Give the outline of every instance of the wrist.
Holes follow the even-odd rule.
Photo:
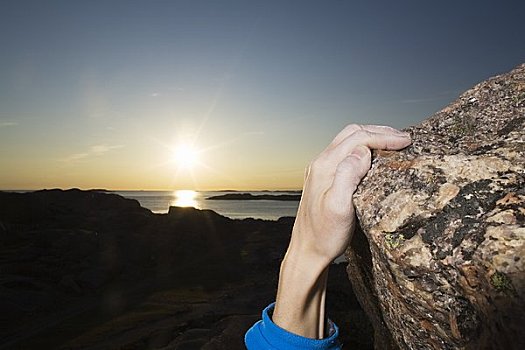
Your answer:
[[[326,287],[327,271],[328,263],[318,257],[298,252],[292,249],[289,249],[281,265],[275,310],[273,316],[273,321],[282,328],[296,334],[310,338],[315,338],[319,339],[323,337],[325,316],[324,313],[324,303]]]
[[[326,242],[321,242],[319,237],[314,240],[311,239],[317,235],[297,227],[297,221],[292,232],[292,236],[283,263],[286,261],[289,264],[296,264],[313,271],[321,271],[330,265],[334,258],[326,247]]]
[[[286,273],[294,276],[298,275],[307,280],[314,281],[329,267],[331,260],[327,257],[318,254],[314,251],[310,249],[300,248],[291,243],[281,264],[281,273]]]

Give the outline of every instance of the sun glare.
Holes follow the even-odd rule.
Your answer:
[[[172,204],[173,206],[182,207],[198,207],[198,204],[196,200],[197,192],[192,190],[179,190],[174,192],[175,199],[173,203]]]
[[[188,169],[193,168],[198,161],[198,152],[194,148],[186,144],[184,144],[177,147],[174,151],[174,160],[176,164],[179,168]]]

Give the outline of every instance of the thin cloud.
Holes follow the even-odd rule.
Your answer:
[[[122,145],[112,145],[110,146],[102,144],[100,145],[95,145],[90,148],[90,153],[94,155],[101,155],[106,153],[111,150],[121,148],[124,146]]]
[[[89,153],[76,153],[78,154],[73,154],[69,156],[62,159],[62,161],[67,162],[71,162],[78,161],[85,158],[89,156]]]
[[[7,127],[16,126],[19,124],[16,122],[0,122],[0,128]]]
[[[101,156],[107,153],[112,150],[117,149],[124,147],[123,145],[110,145],[101,144],[95,145],[90,147],[88,151],[74,154],[68,156],[62,159],[63,162],[73,162],[82,160],[87,158]]]

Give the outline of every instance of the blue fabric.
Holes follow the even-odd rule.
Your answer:
[[[271,316],[275,303],[272,303],[262,311],[262,319],[253,325],[247,332],[245,336],[245,344],[249,350],[279,350],[283,349],[292,350],[306,350],[310,349],[321,350],[340,350],[341,346],[337,340],[339,332],[338,328],[333,322],[329,321],[329,334],[328,338],[320,339],[313,339],[300,336],[289,332],[279,327],[271,320]]]

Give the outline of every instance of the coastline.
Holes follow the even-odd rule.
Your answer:
[[[294,200],[281,200],[270,197],[266,200],[254,201],[247,201],[240,199],[231,198],[231,200],[207,200],[208,197],[215,196],[220,196],[226,194],[234,194],[247,193],[256,196],[262,195],[267,196],[276,196],[282,194],[302,193],[301,191],[289,190],[275,190],[233,192],[211,191],[206,192],[192,191],[181,191],[184,193],[191,193],[193,198],[180,200],[177,197],[179,191],[149,191],[145,190],[135,191],[118,191],[102,189],[97,189],[83,190],[76,188],[62,190],[57,188],[51,189],[29,190],[3,190],[3,192],[10,193],[27,193],[43,191],[72,191],[97,192],[120,195],[125,198],[137,200],[141,206],[156,214],[167,214],[171,206],[180,207],[193,207],[199,209],[208,209],[231,219],[259,219],[272,221],[276,221],[283,217],[295,217],[298,207],[298,201]]]
[[[287,194],[273,195],[268,194],[258,195],[254,195],[250,193],[229,193],[227,194],[220,195],[208,197],[207,196],[206,200],[240,200],[244,201],[249,200],[263,200],[284,201],[300,201],[302,195],[291,195]]]

